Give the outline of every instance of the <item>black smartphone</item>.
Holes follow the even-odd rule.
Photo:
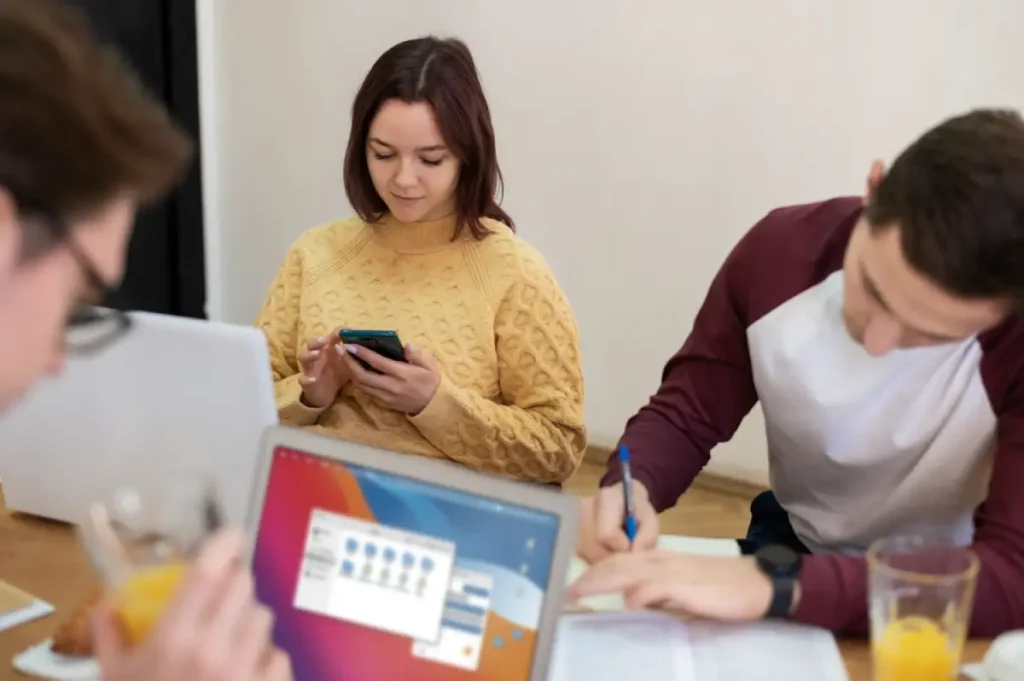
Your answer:
[[[340,340],[346,345],[358,345],[366,348],[388,359],[399,362],[407,362],[404,347],[396,331],[342,329],[339,333]],[[361,358],[354,355],[355,360],[367,370],[380,373]]]

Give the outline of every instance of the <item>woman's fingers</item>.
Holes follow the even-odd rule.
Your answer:
[[[299,350],[297,357],[303,376],[300,376],[300,384],[305,387],[315,382],[322,374],[327,362],[331,360],[330,354],[332,350],[325,337],[319,336],[308,341],[305,348]],[[335,346],[334,353],[338,352]]]
[[[303,348],[300,348],[298,356],[300,362],[311,362],[322,356],[323,352],[328,346],[327,338],[323,336],[318,336],[308,340]]]
[[[322,336],[318,336],[308,340],[306,346],[309,351],[313,351],[322,349],[327,343],[326,337]]]

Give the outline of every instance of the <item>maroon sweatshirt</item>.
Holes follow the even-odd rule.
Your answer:
[[[745,416],[759,401],[765,418],[771,486],[800,539],[811,549],[800,575],[802,598],[793,618],[839,632],[862,633],[868,628],[866,548],[876,539],[898,534],[940,530],[973,547],[981,559],[971,631],[975,636],[992,636],[1024,625],[1024,325],[1017,317],[978,337],[943,345],[894,351],[883,357],[871,357],[849,335],[843,323],[843,255],[862,210],[860,198],[838,198],[826,202],[776,209],[754,226],[735,247],[714,279],[687,340],[665,366],[659,390],[629,422],[621,442],[629,447],[633,476],[645,485],[658,512],[673,506],[708,460],[713,447],[731,438]],[[612,456],[603,486],[621,479],[616,459]]]

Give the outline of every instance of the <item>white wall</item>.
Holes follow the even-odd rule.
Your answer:
[[[371,62],[393,42],[431,32],[462,37],[474,51],[492,106],[507,189],[505,204],[527,238],[546,255],[575,308],[582,334],[587,388],[587,418],[595,443],[613,444],[626,420],[656,388],[663,362],[681,344],[719,262],[749,225],[773,206],[859,192],[872,158],[890,159],[912,138],[943,117],[974,106],[1024,104],[1023,2],[1019,0],[775,0],[766,3],[747,0],[593,0],[586,2],[463,0],[199,0],[210,306],[213,317],[247,323],[255,316],[265,288],[293,238],[316,223],[350,214],[340,178],[351,100]],[[717,450],[712,469],[752,481],[766,479],[761,418],[754,413],[731,443]]]

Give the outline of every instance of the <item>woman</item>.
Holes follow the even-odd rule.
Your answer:
[[[567,301],[541,256],[514,234],[513,221],[494,200],[501,181],[489,111],[470,51],[462,42],[427,37],[403,42],[386,51],[371,68],[355,99],[345,165],[345,188],[358,217],[314,228],[296,240],[273,282],[258,321],[269,340],[280,418],[285,425],[313,426],[346,439],[459,463],[519,480],[559,483],[575,472],[584,451],[583,384],[576,324]],[[339,343],[339,328],[395,331],[406,345],[404,361],[392,361],[362,346]]]

